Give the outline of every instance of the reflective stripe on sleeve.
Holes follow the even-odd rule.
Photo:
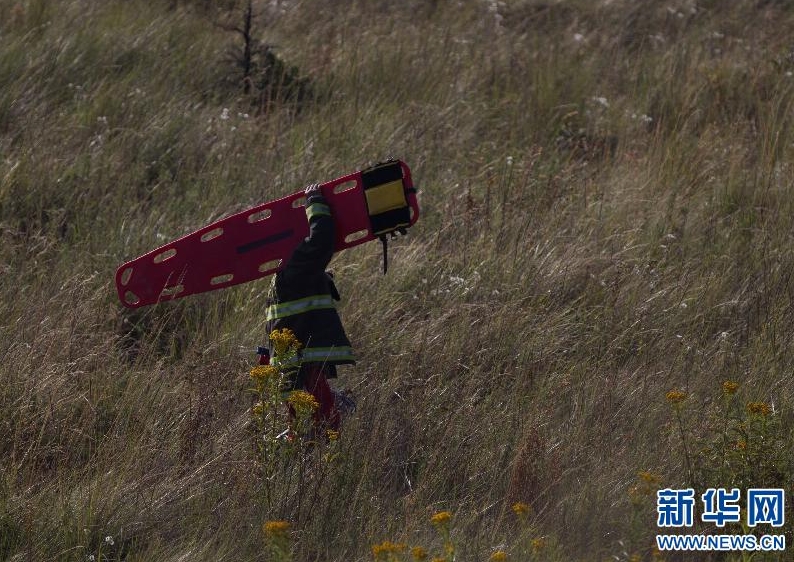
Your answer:
[[[266,308],[266,319],[269,321],[306,312],[311,310],[335,308],[333,300],[330,295],[316,295],[300,299],[271,305]]]
[[[305,210],[306,212],[307,219],[310,220],[315,217],[320,216],[331,216],[330,208],[326,203],[315,202],[308,205]]]

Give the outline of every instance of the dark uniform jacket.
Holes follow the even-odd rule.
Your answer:
[[[273,277],[268,301],[266,330],[269,335],[273,330],[287,328],[291,329],[303,346],[299,356],[300,368],[294,382],[296,387],[301,388],[305,373],[305,364],[316,363],[325,365],[328,378],[336,376],[335,365],[355,363],[355,358],[349,341],[335,307],[334,300],[340,300],[332,279],[325,271],[333,255],[334,243],[334,221],[322,195],[318,192],[311,195],[306,201],[306,214],[309,222],[310,234],[295,250],[284,268]],[[270,355],[276,360],[272,343],[270,343]]]

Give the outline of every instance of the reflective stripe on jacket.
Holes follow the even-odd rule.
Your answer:
[[[298,357],[288,361],[281,361],[277,358],[272,359],[271,364],[278,366],[284,366],[301,364],[306,363],[320,363],[327,364],[350,363],[355,362],[353,351],[351,346],[341,346],[339,347],[309,347],[301,349]]]
[[[266,316],[267,320],[273,320],[290,316],[306,312],[313,310],[335,308],[333,299],[330,295],[315,295],[295,300],[277,304],[272,304],[266,308]]]

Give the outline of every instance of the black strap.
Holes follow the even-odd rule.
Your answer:
[[[382,243],[383,253],[383,274],[385,275],[387,272],[387,248],[388,244],[386,235],[383,234],[379,237]]]
[[[335,301],[340,301],[341,299],[340,295],[336,286],[333,279],[333,275],[327,271],[325,273],[325,277],[328,284],[328,289],[330,294]]]

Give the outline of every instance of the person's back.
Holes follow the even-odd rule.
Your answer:
[[[306,187],[306,213],[311,233],[295,250],[283,269],[274,276],[268,300],[266,329],[268,334],[288,327],[302,344],[298,367],[288,389],[303,389],[314,395],[320,405],[314,420],[330,429],[338,429],[339,414],[335,405],[334,394],[326,379],[336,377],[336,365],[355,363],[355,357],[334,303],[339,297],[331,275],[326,270],[334,251],[334,220],[317,184]],[[278,360],[270,341],[270,356]]]

